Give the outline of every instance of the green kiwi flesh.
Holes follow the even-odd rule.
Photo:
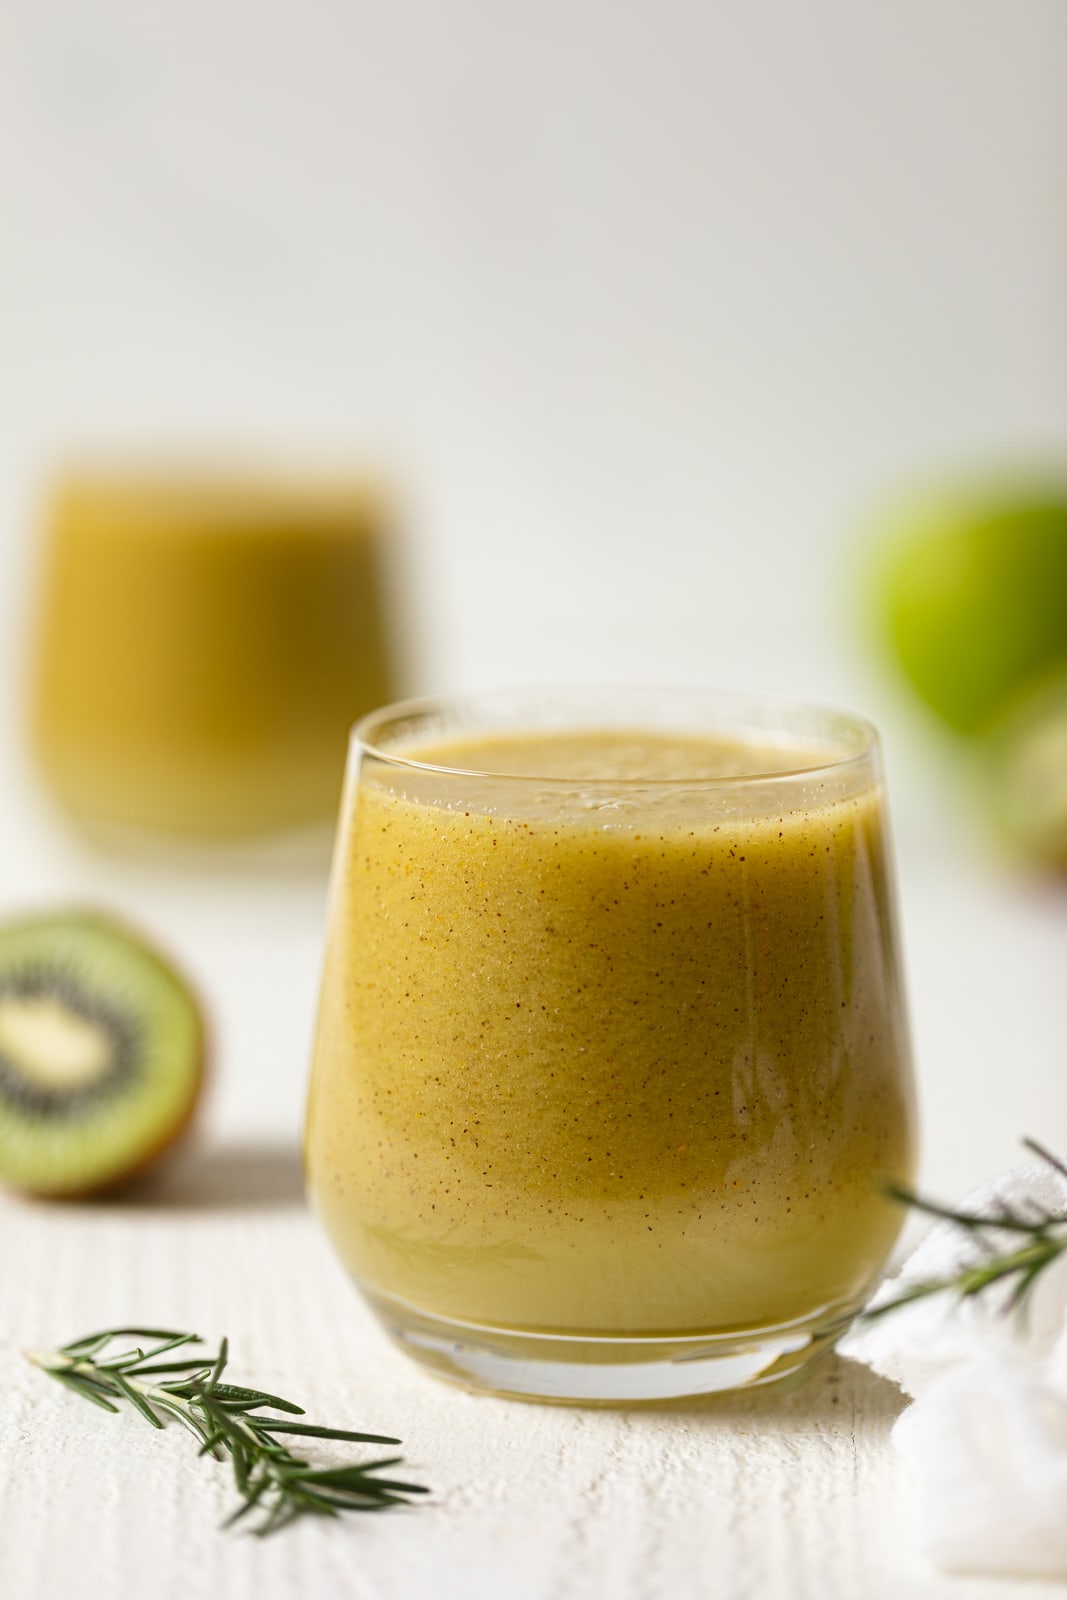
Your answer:
[[[107,1189],[147,1165],[173,1142],[189,1122],[202,1082],[204,1031],[199,1005],[185,983],[164,958],[124,926],[98,913],[72,913],[37,917],[0,925],[0,1181],[20,1190],[51,1197],[84,1195]]]

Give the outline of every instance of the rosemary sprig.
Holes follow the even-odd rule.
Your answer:
[[[885,1190],[889,1197],[935,1218],[952,1223],[975,1240],[981,1258],[948,1277],[911,1284],[896,1297],[863,1312],[862,1320],[871,1321],[914,1301],[949,1290],[962,1298],[974,1297],[995,1283],[1011,1283],[1005,1310],[1021,1309],[1038,1278],[1067,1248],[1067,1214],[1053,1212],[1033,1201],[1014,1205],[1002,1202],[985,1214],[957,1210],[923,1198],[903,1188],[891,1185]],[[1036,1141],[1027,1137],[1022,1144],[1067,1179],[1067,1164]],[[1018,1236],[1018,1244],[1005,1246],[1005,1234]]]
[[[172,1352],[203,1342],[196,1334],[144,1328],[115,1328],[81,1338],[51,1351],[26,1351],[27,1358],[63,1385],[103,1409],[118,1413],[121,1400],[130,1403],[152,1427],[162,1428],[171,1417],[188,1429],[199,1442],[199,1455],[229,1458],[241,1503],[223,1525],[229,1527],[254,1512],[260,1519],[251,1530],[262,1537],[305,1513],[334,1516],[343,1511],[378,1511],[428,1492],[424,1487],[380,1475],[401,1461],[399,1455],[320,1470],[278,1440],[278,1434],[385,1445],[400,1444],[396,1438],[293,1421],[303,1408],[279,1396],[221,1381],[228,1362],[228,1342],[224,1338],[215,1356],[160,1360]],[[112,1350],[118,1340],[145,1341],[127,1349]],[[287,1414],[281,1417],[262,1414],[264,1407]]]

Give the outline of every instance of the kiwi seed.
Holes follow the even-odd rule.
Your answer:
[[[189,1122],[203,1081],[204,1029],[200,1008],[185,982],[163,957],[125,927],[100,913],[70,913],[36,917],[0,926],[0,1181],[38,1195],[73,1196],[99,1192],[144,1168],[172,1144]]]

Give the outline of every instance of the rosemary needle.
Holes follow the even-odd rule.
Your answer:
[[[911,1284],[894,1298],[864,1311],[862,1320],[872,1320],[911,1302],[942,1292],[953,1292],[963,1298],[973,1297],[996,1283],[1011,1283],[1006,1309],[1021,1309],[1038,1278],[1067,1248],[1067,1212],[1054,1212],[1034,1201],[1012,1204],[1002,1201],[986,1214],[953,1209],[922,1198],[902,1188],[891,1186],[886,1191],[891,1198],[933,1217],[948,1222],[969,1235],[977,1247],[976,1259],[951,1276]],[[1029,1137],[1022,1143],[1041,1160],[1067,1180],[1067,1164],[1039,1143]]]
[[[198,1439],[200,1455],[230,1460],[235,1486],[242,1501],[223,1526],[230,1526],[254,1512],[258,1518],[251,1531],[264,1536],[303,1514],[335,1516],[344,1511],[378,1511],[427,1492],[425,1487],[382,1476],[385,1470],[399,1464],[400,1456],[319,1469],[279,1441],[278,1434],[391,1446],[401,1442],[391,1437],[292,1421],[304,1415],[301,1407],[281,1397],[221,1381],[228,1362],[228,1341],[224,1338],[215,1356],[162,1360],[166,1355],[202,1342],[196,1334],[133,1327],[111,1329],[75,1340],[54,1350],[26,1352],[28,1359],[65,1386],[101,1408],[117,1413],[125,1400],[153,1427],[162,1428],[168,1419],[176,1419]],[[139,1341],[131,1348],[113,1347],[125,1340]],[[263,1407],[286,1414],[280,1417],[264,1414]]]

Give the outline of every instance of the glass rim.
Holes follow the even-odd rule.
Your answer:
[[[350,750],[400,769],[457,778],[486,779],[506,783],[616,788],[667,789],[678,787],[724,789],[781,782],[816,781],[856,769],[873,760],[881,746],[876,726],[862,715],[820,702],[765,693],[713,688],[610,685],[460,692],[415,697],[391,703],[363,715],[350,732]],[[620,702],[624,696],[639,696],[665,703],[718,706],[724,711],[778,714],[781,721],[729,726],[653,727],[636,714],[629,731],[673,732],[694,737],[733,732],[736,736],[793,732],[786,719],[808,717],[850,732],[858,744],[829,759],[817,760],[786,769],[690,777],[576,777],[572,774],[498,772],[490,767],[467,767],[425,760],[383,747],[375,739],[389,724],[492,706],[521,708],[556,703],[562,710],[614,699]],[[603,732],[605,724],[590,720],[556,724],[523,723],[517,715],[509,724],[492,724],[467,730],[490,737],[497,732],[546,731]],[[461,735],[458,726],[449,732]]]

